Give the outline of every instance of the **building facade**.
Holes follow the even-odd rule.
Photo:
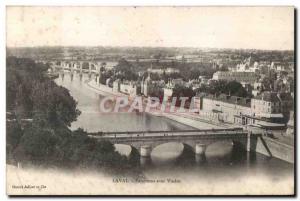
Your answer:
[[[243,122],[239,122],[241,118],[237,118],[237,117],[241,117],[241,115],[250,115],[251,113],[251,101],[252,100],[239,97],[226,95],[222,94],[218,96],[210,95],[206,96],[203,98],[202,109],[203,112],[210,112],[214,119],[222,122],[233,123],[241,123]]]
[[[240,72],[222,71],[217,71],[217,72],[213,74],[213,80],[219,80],[232,81],[236,81],[242,83],[254,85],[254,84],[257,80],[259,77],[256,73],[252,72]]]
[[[264,92],[259,95],[253,98],[251,101],[252,116],[259,118],[264,119],[270,122],[275,122],[286,123],[286,122],[289,117],[290,110],[293,108],[293,100],[290,94],[288,93],[265,92]]]
[[[253,125],[264,128],[269,129],[281,129],[285,127],[287,122],[290,117],[290,112],[293,107],[293,100],[290,94],[286,93],[264,92],[259,95],[251,99],[232,96],[222,94],[218,96],[212,95],[205,96],[201,104],[202,107],[201,110],[212,116],[214,120],[231,123],[243,125]]]
[[[151,80],[150,73],[148,73],[148,77],[144,80],[145,79],[142,79],[141,84],[140,91],[142,95],[146,96],[150,96],[154,94],[157,94],[158,92],[163,90],[163,87],[165,84],[163,80],[159,81],[155,81]]]

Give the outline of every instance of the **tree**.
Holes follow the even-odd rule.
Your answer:
[[[10,113],[7,117],[8,122],[7,127],[7,147],[8,160],[14,160],[41,165],[53,165],[65,168],[68,167],[73,168],[79,165],[83,167],[106,168],[109,170],[114,170],[123,171],[132,169],[126,157],[119,154],[111,143],[107,141],[99,141],[88,136],[88,133],[80,129],[72,132],[68,127],[76,119],[79,114],[76,102],[70,94],[68,90],[58,85],[52,80],[45,75],[44,66],[41,64],[35,64],[32,60],[13,58],[7,58],[7,95],[8,109]],[[22,126],[17,122],[21,122],[25,118],[33,119]]]
[[[128,163],[125,156],[122,156],[115,151],[115,147],[108,141],[99,141],[95,139],[88,137],[86,131],[79,129],[74,131],[68,139],[62,145],[64,156],[64,161],[73,166],[74,165],[81,167],[107,168],[117,168],[119,171],[119,168],[124,168]]]
[[[248,94],[245,88],[238,82],[234,81],[231,81],[226,84],[226,88],[225,93],[227,92],[231,95],[242,97],[247,97],[248,95]]]
[[[177,99],[176,106],[180,106],[181,104],[180,97],[188,97],[188,100],[186,101],[186,105],[185,105],[187,108],[191,100],[191,98],[195,96],[195,92],[191,89],[193,88],[183,86],[181,85],[175,85],[174,89],[173,87],[173,92],[172,97],[176,97]]]
[[[53,130],[48,128],[42,128],[38,126],[33,126],[26,129],[25,128],[24,134],[21,139],[21,141],[19,145],[24,151],[26,158],[19,158],[20,161],[28,160],[34,163],[34,164],[49,163],[53,163],[53,161],[57,157],[53,157],[59,152],[57,152],[57,148],[56,148],[59,142],[59,138],[55,135]]]
[[[116,78],[123,80],[123,79],[128,80],[136,80],[138,76],[137,75],[134,71],[132,64],[131,64],[126,60],[122,58],[123,59],[120,59],[115,69],[117,73]]]
[[[11,123],[7,123],[6,132],[6,147],[7,153],[10,153],[16,148],[20,141],[23,134],[23,132],[19,123],[15,122]]]
[[[165,80],[163,81],[168,82],[169,79],[172,79],[183,78],[182,75],[176,72],[175,73],[165,74],[167,73],[163,74],[162,73],[161,80]]]
[[[212,82],[211,83],[210,85],[202,85],[198,90],[197,88],[197,92],[202,92],[210,94],[214,94],[218,95],[222,93],[234,96],[245,97],[251,97],[251,94],[246,91],[246,90],[239,82],[235,81],[230,81],[228,82],[223,80],[220,80]]]
[[[75,100],[70,95],[68,90],[62,87],[58,86],[51,80],[39,84],[34,86],[32,94],[33,106],[34,114],[42,113],[49,123],[54,126],[58,126],[60,124],[64,124],[70,126],[71,122],[75,121],[80,113],[80,111],[76,108],[77,104]]]

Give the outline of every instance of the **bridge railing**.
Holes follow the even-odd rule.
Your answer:
[[[239,128],[239,127],[237,128],[219,129],[204,129],[198,130],[200,129],[188,130],[183,130],[167,131],[163,130],[153,131],[122,131],[108,132],[104,132],[90,133],[89,135],[97,136],[114,135],[119,135],[138,134],[148,134],[165,133],[165,134],[172,133],[200,133],[219,132],[239,132],[243,131],[243,128]]]
[[[189,138],[194,139],[195,137],[198,138],[203,138],[207,139],[216,137],[221,138],[243,137],[244,138],[248,136],[248,133],[244,131],[233,131],[229,132],[225,131],[227,132],[207,133],[197,134],[193,134],[185,133],[187,134],[172,133],[164,134],[166,133],[144,134],[146,133],[138,134],[133,134],[121,135],[113,134],[101,136],[90,136],[90,137],[102,139],[111,140],[132,140],[130,141],[138,140],[143,139],[141,140],[154,139],[161,139],[172,138],[172,139],[176,138],[180,139],[185,138]]]
[[[137,131],[117,132],[106,132],[90,133],[89,136],[97,137],[139,137],[154,136],[152,137],[159,136],[193,136],[198,135],[219,134],[238,134],[244,132],[242,128],[232,128],[230,129],[213,129],[193,130],[188,130],[168,131]]]

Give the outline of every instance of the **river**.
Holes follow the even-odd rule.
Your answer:
[[[241,154],[237,151],[233,149],[230,142],[219,142],[208,146],[206,153],[206,160],[199,163],[193,158],[187,159],[181,158],[184,146],[179,143],[169,143],[161,145],[155,148],[151,155],[151,161],[142,169],[147,178],[159,178],[163,177],[176,178],[182,181],[194,182],[199,181],[206,183],[211,186],[218,184],[226,185],[233,183],[243,185],[252,181],[255,189],[255,182],[268,182],[264,186],[281,185],[285,187],[293,186],[293,165],[284,161],[274,158],[269,158],[260,154],[248,154],[250,153]],[[99,112],[99,101],[104,97],[89,88],[85,83],[89,76],[85,75],[80,79],[79,75],[75,74],[72,80],[70,75],[66,73],[63,78],[61,75],[55,80],[56,83],[67,88],[78,103],[78,107],[81,113],[76,122],[72,123],[71,129],[76,129],[80,127],[90,132],[103,131],[125,131],[148,130],[164,130],[193,129],[193,128],[163,117],[152,116],[148,114],[134,113],[123,113],[119,114],[113,113],[104,114]],[[116,148],[120,153],[127,155],[130,151],[130,147],[125,145],[117,145]],[[205,128],[205,123],[202,127]]]

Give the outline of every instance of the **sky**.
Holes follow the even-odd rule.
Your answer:
[[[6,42],[8,47],[58,46],[128,46],[195,47],[250,49],[283,50],[294,50],[294,7],[12,7],[8,6],[6,10]]]

